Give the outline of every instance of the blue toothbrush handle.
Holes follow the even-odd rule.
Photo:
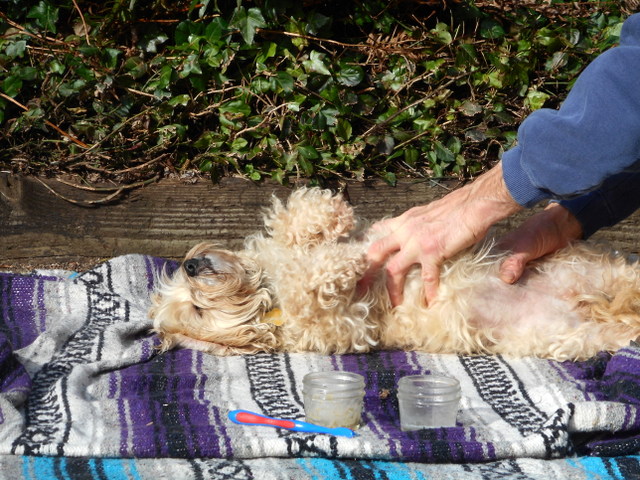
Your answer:
[[[350,438],[355,436],[355,433],[350,429],[343,427],[338,427],[332,428],[295,420],[295,426],[294,431],[317,433],[322,433],[350,437]]]
[[[281,419],[270,417],[244,410],[234,410],[229,412],[228,416],[231,421],[238,424],[247,425],[270,426],[280,428],[284,428],[293,431],[315,433],[322,433],[343,436],[351,438],[356,434],[350,429],[342,427],[334,428],[325,427],[301,421]]]

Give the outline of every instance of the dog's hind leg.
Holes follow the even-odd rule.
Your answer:
[[[561,348],[567,349],[572,342],[577,344],[576,350],[588,357],[600,350],[615,351],[640,336],[640,265],[636,263],[628,263],[621,257],[606,255],[586,255],[577,258],[582,261],[572,263],[583,269],[583,276],[563,282],[571,285],[576,292],[572,299],[575,304],[575,309],[584,318],[584,322],[563,343]],[[577,359],[581,357],[574,354]]]
[[[347,237],[354,228],[356,223],[353,210],[340,194],[334,194],[330,191],[317,188],[303,188],[293,191],[285,205],[279,199],[274,198],[271,208],[266,214],[264,220],[267,231],[275,241],[289,247],[299,246],[305,248],[312,247],[324,243],[332,243],[337,241],[341,238]]]

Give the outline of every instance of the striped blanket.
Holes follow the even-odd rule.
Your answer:
[[[146,311],[158,271],[176,268],[174,263],[147,256],[129,255],[113,259],[79,276],[64,272],[36,272],[30,275],[0,274],[0,469],[7,478],[182,478],[332,479],[337,478],[443,478],[470,479],[493,478],[627,478],[640,472],[640,351],[633,344],[612,356],[604,353],[586,362],[555,362],[531,358],[508,359],[497,356],[430,355],[412,352],[390,351],[353,355],[325,356],[314,354],[261,354],[249,356],[216,357],[185,349],[158,354]],[[228,410],[245,409],[276,417],[304,419],[301,391],[304,374],[322,370],[345,370],[362,374],[367,379],[363,423],[355,438],[292,432],[273,428],[235,425],[227,419]],[[456,427],[402,433],[395,390],[400,376],[429,372],[450,375],[460,380],[463,397]]]

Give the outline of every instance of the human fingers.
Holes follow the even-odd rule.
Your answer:
[[[417,262],[414,258],[407,253],[407,249],[399,251],[395,254],[387,261],[385,269],[386,271],[386,283],[387,289],[391,303],[394,306],[400,305],[403,300],[403,295],[406,276],[410,268]]]
[[[499,270],[499,277],[506,283],[512,284],[518,281],[524,272],[528,262],[542,255],[544,250],[543,246],[547,228],[544,224],[536,221],[529,221],[519,228],[505,235],[498,243],[498,247],[511,253],[501,264]]]
[[[531,260],[530,256],[524,253],[520,253],[508,256],[500,266],[499,273],[500,279],[506,283],[513,284],[519,280],[524,272],[527,263]]]
[[[427,305],[431,305],[435,300],[437,295],[439,285],[441,264],[437,263],[430,264],[428,263],[422,263],[421,278],[423,283],[425,300]]]
[[[557,203],[552,203],[543,211],[526,220],[522,226],[506,235],[499,241],[498,246],[503,249],[512,252],[503,262],[499,271],[500,278],[507,283],[515,283],[523,274],[527,264],[532,261],[566,246],[572,241],[582,236],[582,230],[580,224],[570,212]]]
[[[439,284],[441,267],[447,257],[447,252],[443,245],[437,241],[438,235],[412,236],[387,262],[385,268],[387,276],[386,282],[391,302],[395,307],[402,303],[406,278],[409,270],[416,266],[420,266],[421,278],[424,290],[425,301],[429,304],[435,300]]]
[[[390,255],[401,249],[401,244],[396,235],[392,233],[373,242],[367,250],[366,255],[369,265],[368,272],[373,272],[379,270],[385,263]]]
[[[366,254],[367,262],[367,268],[362,277],[357,284],[357,293],[362,294],[368,290],[374,282],[380,270],[385,264],[390,255],[400,249],[400,244],[394,235],[390,234],[379,239],[371,244],[367,250]],[[376,228],[375,225],[371,227]]]

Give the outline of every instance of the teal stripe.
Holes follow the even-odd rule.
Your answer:
[[[22,464],[23,478],[26,480],[71,480],[68,470],[67,458],[22,456]],[[93,478],[98,479],[102,477],[106,477],[110,480],[143,480],[137,468],[135,459],[88,459],[86,464]],[[56,474],[56,465],[58,468],[58,474]],[[101,476],[100,469],[103,473]]]
[[[61,477],[56,476],[55,471],[55,465],[56,459],[53,457],[37,457],[23,456],[23,474],[25,479],[30,480],[57,480]]]
[[[352,480],[354,479],[351,469],[348,464],[340,461],[317,458],[307,458],[305,459],[298,459],[298,463],[310,476],[312,480]],[[384,478],[393,479],[429,480],[423,473],[414,469],[402,462],[376,461],[362,463],[363,468],[370,470],[375,479],[380,479]],[[344,465],[343,469],[339,469],[339,465]]]
[[[131,459],[124,459],[120,460],[116,459],[103,459],[103,466],[106,477],[110,480],[141,480],[140,472],[137,469],[135,460]]]
[[[93,478],[99,478],[98,472],[96,466],[96,460],[94,459],[90,459],[88,462],[88,466],[92,475]]]
[[[579,457],[581,458],[570,459],[566,459],[566,462],[571,466],[585,472],[585,480],[624,480],[621,476],[617,475],[613,478],[611,475],[602,459],[598,457]]]
[[[621,471],[619,470],[618,463],[615,458],[610,458],[606,460],[610,466],[616,477],[624,480],[624,477]]]
[[[30,480],[30,471],[29,466],[28,457],[23,456],[22,459],[22,464],[23,478],[26,480]]]
[[[411,469],[405,463],[401,462],[374,461],[370,463],[377,469],[375,472],[376,478],[381,478],[379,472],[383,472],[386,476],[386,478],[393,479],[407,479],[411,478],[417,480],[427,480],[423,473],[415,469]]]
[[[320,458],[305,458],[303,459],[298,459],[297,463],[310,475],[313,480],[354,480],[349,468],[344,469],[345,471],[336,468],[336,461]]]
[[[111,480],[141,480],[140,474],[136,467],[136,463],[134,459],[110,459],[91,459],[88,464],[92,474],[95,478],[105,477]],[[102,470],[102,475],[98,474],[98,469]]]
[[[60,465],[59,466],[61,475],[63,480],[71,480],[71,476],[70,478],[67,471],[67,459],[62,457],[59,461]]]

